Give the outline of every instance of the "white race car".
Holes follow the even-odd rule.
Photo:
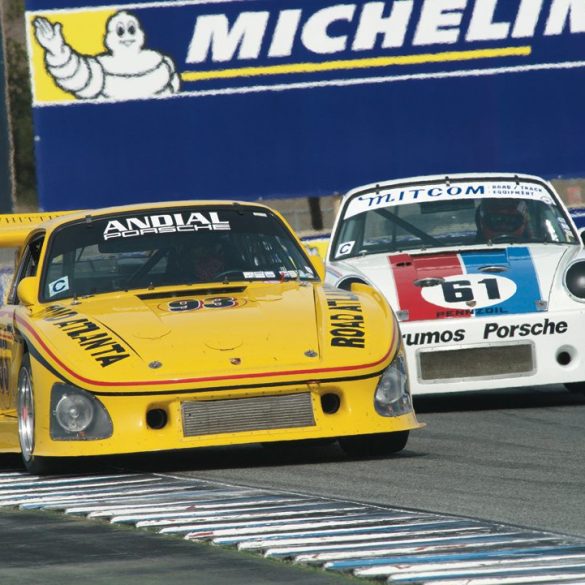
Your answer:
[[[571,390],[585,392],[585,250],[575,224],[551,184],[537,177],[502,173],[420,177],[363,186],[349,192],[343,199],[334,227],[327,256],[327,284],[349,290],[354,282],[372,285],[387,299],[399,319],[414,395],[564,383]]]

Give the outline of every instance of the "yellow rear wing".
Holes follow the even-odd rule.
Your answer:
[[[58,212],[22,213],[23,214],[6,214],[0,215],[0,248],[19,248],[25,241],[29,233],[42,223],[49,220],[73,212],[69,211],[60,211]]]

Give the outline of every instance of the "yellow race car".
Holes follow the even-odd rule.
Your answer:
[[[404,448],[410,430],[420,427],[412,408],[399,330],[392,311],[375,289],[359,284],[347,291],[323,287],[324,269],[319,257],[308,254],[283,218],[263,205],[217,201],[137,205],[48,216],[1,216],[0,223],[2,306],[0,310],[0,452],[19,452],[28,471],[45,474],[72,457],[185,449],[210,446],[334,438],[351,454],[386,454]]]

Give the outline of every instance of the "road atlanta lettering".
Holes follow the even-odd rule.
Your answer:
[[[218,212],[193,212],[188,215],[181,213],[152,215],[139,217],[132,217],[113,220],[109,220],[104,231],[104,240],[115,238],[124,238],[140,236],[151,234],[159,234],[180,232],[219,231],[231,229],[229,221],[220,220]]]
[[[555,322],[545,317],[544,321],[533,323],[527,323],[507,325],[500,325],[494,322],[486,323],[484,327],[483,339],[504,339],[521,338],[529,336],[536,336],[562,334],[568,331],[568,322],[562,321]]]
[[[83,317],[79,317],[77,312],[57,306],[49,307],[45,320],[51,322],[69,337],[74,340],[98,362],[101,366],[105,367],[130,357],[127,349],[100,326]]]
[[[357,296],[352,293],[344,291],[328,291],[327,296],[328,302],[330,325],[331,346],[338,347],[365,348],[365,343],[364,319],[361,314],[362,308]]]
[[[342,347],[365,348],[365,341],[364,320],[362,315],[355,315],[348,313],[336,313],[330,315],[330,322],[332,329],[330,330],[331,340],[331,345],[337,347]]]

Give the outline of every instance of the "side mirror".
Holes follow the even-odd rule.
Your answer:
[[[38,280],[34,277],[24,277],[19,283],[17,287],[17,295],[19,302],[28,307],[38,302]]]
[[[326,272],[325,265],[323,259],[318,255],[311,255],[310,258],[311,262],[317,273],[321,281],[325,281]]]
[[[585,228],[578,228],[578,233],[580,237],[580,239],[583,244],[585,244]]]

